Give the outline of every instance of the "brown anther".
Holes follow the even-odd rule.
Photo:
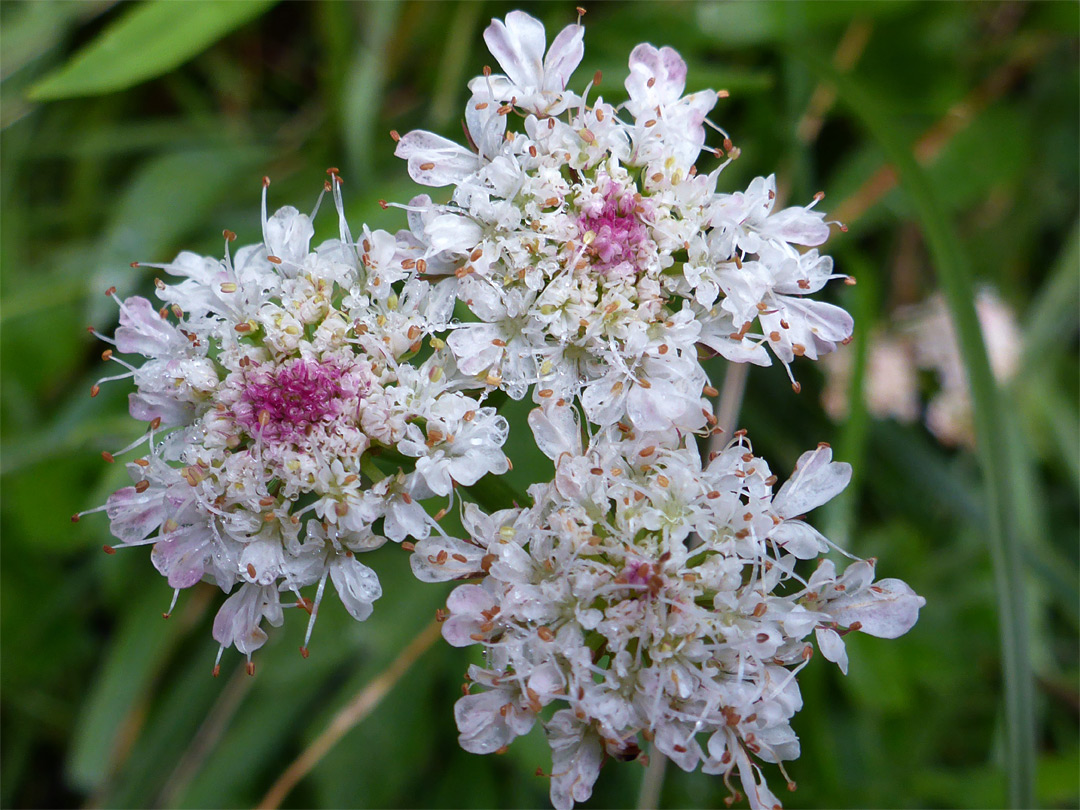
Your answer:
[[[659,475],[656,480],[659,486],[666,488],[670,483],[669,479],[663,475]]]
[[[143,480],[138,482],[134,486],[134,490],[138,493],[142,493],[146,491],[150,486],[150,482],[147,480]]]
[[[116,294],[117,290],[116,286],[110,286],[105,292],[106,297],[110,297]]]
[[[101,455],[106,462],[111,464],[115,462],[114,456],[110,453],[106,451],[102,451]]]
[[[549,398],[554,394],[552,389],[542,389],[537,392],[539,397],[544,399]]]
[[[551,630],[545,626],[541,626],[537,628],[537,635],[543,640],[547,642],[554,640],[555,636]]]
[[[429,171],[435,168],[435,163],[431,162],[420,164],[419,168],[423,171]]]
[[[246,334],[253,331],[252,327],[250,323],[244,322],[245,323],[236,324],[234,327],[234,331],[241,334]]]
[[[212,677],[217,678],[220,674],[220,665],[215,665],[212,670]]]
[[[116,553],[116,549],[109,545],[103,545],[102,550],[107,554],[112,555]]]
[[[487,554],[481,559],[480,564],[481,570],[487,573],[492,565],[498,558],[496,554]]]
[[[506,341],[498,338],[491,340],[492,345],[500,348],[504,348],[508,345]]]
[[[255,672],[255,665],[253,661],[247,661],[245,667],[247,675],[254,676]]]
[[[714,397],[719,395],[719,391],[711,385],[706,385],[703,389],[703,393],[705,396]]]
[[[415,549],[415,544],[409,541],[404,541],[400,544],[402,549],[412,553]]]
[[[804,356],[806,352],[806,348],[801,344],[796,343],[792,345],[793,353],[797,356]]]
[[[595,467],[590,469],[590,472],[595,475],[603,475],[604,471],[602,467]]]
[[[94,384],[90,390],[90,395],[92,398],[97,396],[100,392],[100,385]]]
[[[229,229],[224,229],[222,233],[224,239],[228,242],[234,242],[237,238],[237,234]]]
[[[730,93],[727,89],[722,89],[717,91],[717,95],[718,99],[722,99],[730,97]]]
[[[269,177],[267,176],[263,176],[262,180],[262,184],[264,188],[268,187],[269,186],[271,182]]]
[[[259,500],[259,505],[264,507],[273,505],[275,503],[275,499],[271,497],[264,497]]]
[[[793,391],[797,394],[801,392],[801,384],[797,382],[793,382],[795,383],[792,383],[792,387]]]

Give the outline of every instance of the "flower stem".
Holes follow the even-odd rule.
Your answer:
[[[636,810],[657,810],[659,806],[659,801],[665,774],[667,759],[654,745],[650,748],[649,761],[642,783]]]

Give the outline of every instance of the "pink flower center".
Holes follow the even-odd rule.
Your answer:
[[[632,194],[626,193],[619,194],[619,189],[611,187],[606,194],[603,208],[597,215],[583,214],[578,223],[582,234],[591,231],[596,235],[590,247],[596,258],[594,265],[604,272],[626,262],[636,267],[638,255],[650,241],[647,227],[639,218],[638,203]]]
[[[336,417],[339,412],[339,401],[350,394],[342,385],[342,372],[334,363],[295,359],[271,370],[259,369],[249,375],[239,401],[233,408],[236,420],[252,434],[272,443],[292,442],[308,434],[310,426]]]
[[[653,572],[649,563],[637,561],[633,561],[628,564],[624,570],[623,574],[626,578],[628,584],[637,585],[647,585]]]

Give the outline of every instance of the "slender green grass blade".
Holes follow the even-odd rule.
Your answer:
[[[189,2],[168,2],[157,0],[134,7],[76,55],[69,62],[34,85],[27,94],[32,101],[47,101],[115,92],[167,73],[198,54],[230,32],[259,16],[274,4],[275,0],[245,0],[234,2],[215,0],[193,0]]]
[[[894,117],[857,80],[837,72],[824,60],[804,54],[800,55],[820,76],[836,85],[839,98],[884,150],[917,214],[955,326],[970,385],[979,457],[983,473],[990,532],[989,539],[994,564],[1000,626],[1006,711],[1008,799],[1012,807],[1030,807],[1034,805],[1035,739],[1033,682],[1025,633],[1027,628],[1021,543],[1011,517],[1014,507],[1010,469],[1010,450],[1001,411],[1000,395],[991,370],[974,305],[975,298],[968,259],[926,174],[914,159],[910,146],[899,134]]]
[[[1078,299],[1080,295],[1080,225],[1076,225],[1073,230],[1064,248],[1030,308],[1024,339],[1023,358],[1018,368],[1029,373],[1038,373],[1043,366],[1040,360],[1049,351],[1056,347],[1063,348],[1070,345],[1080,317],[1078,310]]]

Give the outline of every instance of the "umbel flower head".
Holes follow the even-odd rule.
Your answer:
[[[229,231],[223,260],[184,252],[160,269],[179,282],[156,282],[161,309],[142,297],[117,298],[121,322],[104,355],[126,370],[115,378],[133,378],[130,415],[149,424],[149,431],[125,451],[145,448],[128,466],[134,485],[115,491],[104,506],[119,547],[153,544],[152,561],[176,592],[208,579],[230,594],[214,620],[213,635],[222,647],[234,646],[249,657],[267,638],[261,622],[280,625],[284,607],[299,606],[310,614],[304,655],[328,578],[352,617],[365,620],[381,593],[378,576],[357,557],[389,540],[420,539],[442,531],[419,501],[452,494],[453,482],[472,484],[488,472],[503,473],[509,464],[501,449],[508,431],[505,419],[459,389],[451,356],[435,334],[449,318],[453,297],[421,280],[391,234],[365,229],[355,243],[344,220],[338,174],[332,169],[327,184],[339,213],[340,236],[311,249],[312,218],[288,206],[267,217],[265,179],[263,194],[263,242],[231,252]],[[293,602],[282,605],[280,594],[293,594]],[[300,591],[315,585],[313,599]],[[138,366],[119,355],[143,359]]]
[[[417,544],[411,563],[419,578],[433,581],[483,575],[479,584],[462,584],[450,596],[442,636],[454,646],[483,645],[486,665],[469,667],[465,694],[454,707],[462,747],[474,753],[496,752],[541,721],[552,750],[550,801],[561,810],[588,799],[604,759],[633,760],[646,740],[683,769],[722,775],[732,792],[730,777],[737,776],[752,808],[779,806],[754,759],[774,764],[799,757],[799,741],[789,722],[803,704],[795,676],[813,657],[812,633],[822,654],[847,672],[843,635],[855,631],[892,639],[912,628],[925,601],[900,580],[874,580],[874,561],[856,560],[841,573],[825,559],[807,580],[795,570],[800,561],[817,559],[832,545],[800,517],[833,497],[849,483],[850,466],[834,461],[826,444],[802,455],[790,480],[774,492],[777,478],[739,435],[704,468],[695,446],[667,448],[601,431],[583,451],[575,412],[566,405],[531,415],[541,446],[558,464],[553,482],[532,487],[533,507],[486,514],[475,508],[465,510],[470,542],[430,536]]]
[[[815,359],[851,336],[852,320],[843,309],[809,298],[834,277],[832,260],[816,251],[831,231],[815,203],[777,210],[775,178],[759,177],[744,191],[718,191],[722,170],[739,153],[724,133],[705,119],[719,95],[709,90],[686,94],[686,65],[674,50],[641,44],[631,52],[625,87],[629,100],[618,106],[589,96],[593,82],[579,95],[566,87],[583,54],[581,23],[564,28],[546,53],[544,27],[528,14],[513,12],[487,29],[484,38],[506,75],[485,74],[472,80],[464,116],[468,148],[429,132],[414,131],[400,137],[396,149],[416,183],[453,189],[446,204],[419,195],[407,205],[415,251],[434,275],[441,274],[476,319],[453,330],[447,341],[463,374],[515,397],[579,399],[590,422],[606,427],[624,419],[640,430],[696,430],[705,424],[701,395],[706,379],[698,360],[699,348],[733,361],[769,365],[771,352],[787,369],[797,355]],[[696,162],[701,152],[726,160],[707,174],[698,173]],[[707,124],[721,132],[722,149],[706,145]]]
[[[525,13],[514,12],[487,28],[484,39],[506,75],[486,73],[470,82],[465,118],[467,148],[425,131],[399,137],[397,148],[415,182],[452,189],[445,204],[421,194],[408,204],[411,252],[472,314],[446,339],[460,372],[480,385],[539,403],[529,420],[538,447],[555,462],[555,478],[530,489],[533,506],[488,514],[470,505],[463,510],[466,540],[431,535],[417,543],[411,564],[420,580],[477,580],[457,587],[448,600],[443,635],[454,646],[482,645],[486,665],[470,667],[455,713],[462,747],[477,754],[499,751],[540,722],[552,750],[550,800],[561,810],[588,799],[604,759],[636,760],[646,741],[683,768],[722,775],[736,798],[735,776],[753,808],[779,806],[757,762],[779,763],[799,756],[799,742],[789,722],[802,705],[796,676],[817,650],[847,672],[843,635],[857,630],[890,639],[910,630],[924,601],[900,580],[874,580],[874,561],[855,560],[841,573],[825,558],[809,576],[808,565],[833,547],[801,517],[845,488],[851,472],[825,445],[801,456],[792,479],[782,486],[740,432],[704,467],[692,437],[716,421],[701,394],[713,392],[699,358],[704,354],[767,366],[775,356],[788,371],[797,355],[817,359],[851,337],[852,320],[842,309],[810,298],[836,276],[831,259],[817,251],[831,231],[815,204],[778,209],[774,176],[755,178],[744,191],[718,191],[722,171],[739,152],[706,117],[722,93],[686,93],[686,65],[674,50],[642,43],[630,54],[625,104],[588,99],[599,77],[577,94],[567,84],[583,53],[581,21],[562,30],[546,53],[544,27]],[[724,161],[706,174],[696,168],[702,151]],[[706,146],[707,125],[721,133],[723,149]]]

